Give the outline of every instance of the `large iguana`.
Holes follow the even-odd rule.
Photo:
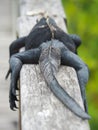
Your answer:
[[[79,36],[66,34],[63,30],[59,28],[53,19],[49,17],[43,17],[38,22],[27,36],[20,38],[12,42],[10,46],[10,58],[9,62],[10,64],[10,68],[7,74],[6,79],[11,71],[11,76],[10,91],[9,96],[10,108],[14,111],[16,107],[17,108],[15,101],[17,101],[16,93],[17,87],[17,82],[19,78],[19,74],[23,64],[38,64],[39,62],[39,66],[47,84],[52,91],[58,99],[74,113],[78,116],[84,119],[90,119],[90,117],[87,113],[87,106],[85,92],[85,86],[88,80],[89,74],[88,68],[86,64],[81,60],[77,54],[77,48],[81,43]],[[76,102],[60,85],[57,80],[55,76],[56,71],[57,73],[58,68],[61,64],[73,67],[76,71],[80,87],[82,97],[85,109],[85,112]],[[19,52],[20,47],[25,47],[25,51],[23,52]]]

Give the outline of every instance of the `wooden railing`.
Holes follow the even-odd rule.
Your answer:
[[[21,124],[21,130],[89,130],[89,128],[88,121],[80,119],[75,115],[68,109],[54,96],[45,83],[40,71],[39,66],[40,65],[24,65],[21,71],[20,78],[20,113],[21,121],[20,126]],[[18,19],[18,29],[17,27],[18,32],[18,36],[21,37],[28,34],[32,28],[36,23],[36,19],[40,18],[40,13],[44,11],[48,12],[49,16],[53,16],[59,26],[60,27],[66,32],[67,32],[66,25],[64,21],[65,18],[66,20],[66,17],[63,10],[62,5],[60,0],[20,0],[19,4],[20,12],[20,16]],[[80,91],[77,79],[76,73],[73,68],[68,67],[64,66],[61,66],[59,71],[57,75],[57,78],[59,82],[63,87],[80,105],[83,109],[83,105]]]

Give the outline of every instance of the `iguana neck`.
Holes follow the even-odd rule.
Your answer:
[[[51,24],[50,19],[48,16],[46,19],[46,22],[50,30],[51,34],[52,35],[51,40],[54,39],[54,31],[56,31],[56,28]]]

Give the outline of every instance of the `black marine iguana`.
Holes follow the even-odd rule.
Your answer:
[[[43,17],[33,28],[29,34],[29,35],[18,39],[12,42],[12,43],[9,48],[10,54],[10,59],[9,64],[10,62],[10,68],[7,74],[6,79],[11,71],[11,79],[9,96],[10,108],[14,111],[16,107],[17,108],[15,101],[17,101],[16,93],[17,87],[17,82],[19,78],[19,74],[23,64],[39,64],[41,71],[45,79],[45,80],[49,87],[57,98],[65,105],[74,113],[78,116],[84,119],[90,119],[90,117],[87,113],[87,107],[85,91],[85,86],[88,80],[88,78],[89,74],[87,65],[81,60],[77,54],[77,48],[81,43],[79,36],[66,34],[63,30],[60,29],[52,18],[48,17],[47,18]],[[85,111],[82,110],[82,109],[76,102],[60,85],[57,80],[55,76],[55,71],[56,73],[60,64],[69,66],[73,67],[76,71],[80,87],[82,97],[85,109]],[[25,51],[23,52],[19,52],[20,47],[25,47]]]

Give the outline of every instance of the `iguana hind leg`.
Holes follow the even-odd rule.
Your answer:
[[[40,50],[38,49],[32,49],[24,52],[18,53],[12,56],[11,55],[10,63],[11,73],[12,71],[11,76],[11,81],[10,88],[9,97],[10,107],[13,111],[15,107],[16,109],[16,105],[15,101],[16,99],[17,101],[16,96],[17,82],[19,78],[19,74],[23,64],[37,64],[39,59],[40,54]]]
[[[89,73],[87,65],[78,57],[80,56],[78,56],[67,49],[62,49],[61,57],[61,61],[63,65],[65,65],[73,67],[76,71],[80,87],[82,97],[85,109],[86,112],[88,112],[86,99],[85,88],[87,81],[88,81]]]
[[[25,41],[26,37],[23,37],[19,38],[11,43],[11,44],[9,48],[9,57],[10,57],[14,54],[18,53],[20,48],[21,48],[25,46]],[[6,80],[11,72],[11,70],[10,67],[5,77]]]
[[[68,94],[58,82],[55,76],[57,71],[58,71],[60,65],[61,53],[62,48],[64,48],[64,47],[63,43],[59,42],[60,41],[54,40],[52,38],[52,41],[48,41],[48,42],[42,44],[41,49],[42,50],[41,53],[39,61],[39,66],[42,73],[48,86],[52,91],[57,98],[67,107],[75,114],[79,117],[81,117],[83,119],[90,119],[90,116],[84,111],[83,110],[73,98]]]

